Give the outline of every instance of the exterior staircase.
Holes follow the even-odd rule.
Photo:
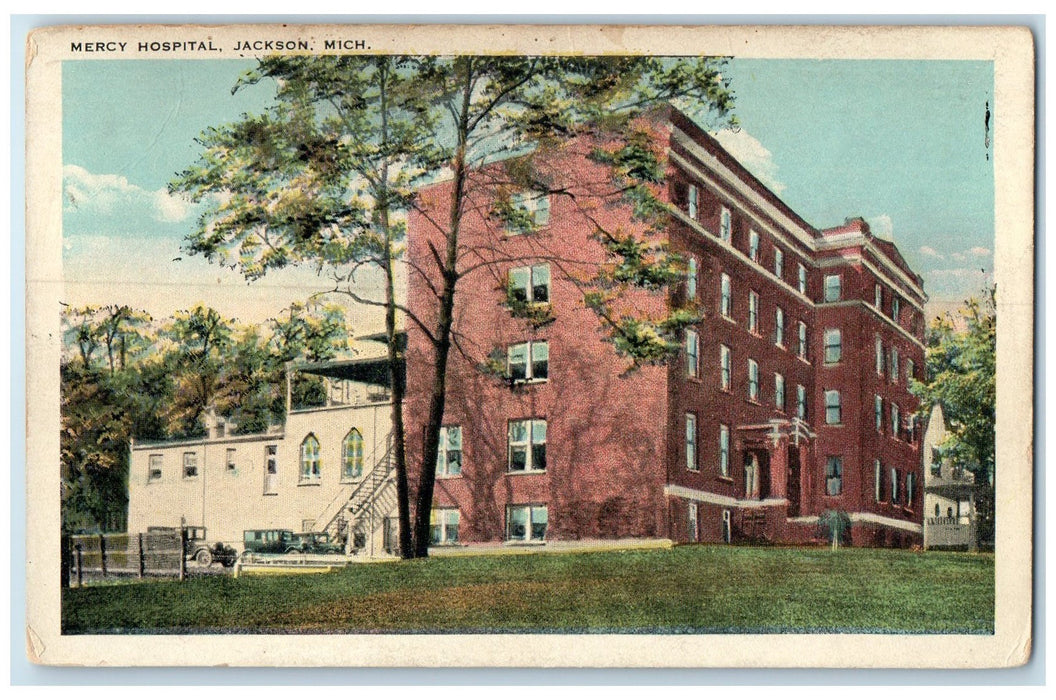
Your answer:
[[[387,517],[396,511],[397,498],[394,475],[395,466],[393,441],[391,433],[386,437],[383,453],[379,456],[375,453],[370,471],[360,480],[342,490],[316,520],[319,530],[326,532],[334,539],[340,539],[345,533],[349,533],[350,551],[365,546],[372,534],[381,529]]]

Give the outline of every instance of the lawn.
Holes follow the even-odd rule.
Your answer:
[[[840,632],[993,633],[994,559],[989,555],[882,550],[684,546],[670,549],[503,556],[438,557],[427,560],[356,565],[328,574],[241,577],[207,576],[182,582],[158,581],[88,587],[63,591],[63,633],[321,632],[518,632],[609,633]]]

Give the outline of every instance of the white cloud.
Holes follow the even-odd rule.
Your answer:
[[[945,259],[943,255],[933,248],[929,246],[922,246],[919,250],[920,254],[925,257],[932,258],[940,260]]]
[[[967,253],[975,257],[982,258],[987,257],[991,255],[991,250],[987,248],[978,246],[969,249]]]
[[[170,195],[166,189],[148,190],[132,184],[122,175],[92,173],[80,166],[70,164],[63,167],[64,202],[63,211],[66,216],[83,217],[120,217],[134,220],[172,223],[185,220],[190,216],[193,204],[184,198]]]
[[[735,130],[725,129],[712,134],[720,144],[726,150],[766,186],[779,195],[786,189],[786,185],[777,178],[777,165],[773,160],[772,153],[759,141],[743,129]]]
[[[866,221],[873,235],[888,240],[893,239],[893,221],[889,214],[881,214],[873,217],[867,217]]]

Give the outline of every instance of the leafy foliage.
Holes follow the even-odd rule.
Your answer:
[[[164,440],[205,434],[202,416],[210,408],[235,425],[236,433],[262,432],[284,418],[286,362],[326,360],[349,341],[341,307],[296,304],[280,318],[274,319],[264,329],[240,325],[201,305],[174,315],[171,319],[151,320],[143,313],[122,306],[67,308],[63,317],[66,350],[61,367],[61,487],[63,527],[68,531],[113,531],[123,529],[127,513],[128,446],[131,440]],[[293,405],[311,405],[325,401],[325,388],[317,377],[294,382]],[[279,331],[295,319],[300,326],[295,339],[282,338]]]
[[[966,301],[956,317],[949,314],[933,319],[926,332],[926,382],[913,382],[913,391],[920,397],[925,411],[937,402],[942,404],[949,435],[941,447],[946,457],[974,473],[978,484],[992,484],[995,474],[996,367],[996,286],[986,290],[982,300],[972,298]]]

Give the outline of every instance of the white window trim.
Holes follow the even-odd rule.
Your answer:
[[[507,457],[507,474],[545,473],[546,468],[535,468],[533,447],[538,444],[542,445],[545,453],[547,442],[546,436],[540,443],[535,442],[534,433],[535,423],[542,423],[546,431],[546,420],[534,418],[509,420],[508,425],[508,431],[507,440],[508,444]],[[512,439],[512,426],[517,423],[527,423],[526,441],[522,443],[515,443],[519,445],[524,444],[526,452],[525,462],[526,468],[522,470],[512,470],[513,460],[512,462],[513,449],[515,445]]]
[[[148,483],[158,481],[163,478],[164,454],[150,454],[148,457],[148,470],[147,479]],[[155,466],[155,458],[157,458],[157,463]]]
[[[699,455],[696,414],[686,412],[685,417],[685,423],[684,446],[686,467],[688,471],[695,472],[699,472]]]
[[[506,508],[506,519],[505,538],[507,542],[516,543],[542,543],[546,541],[546,534],[545,530],[542,538],[535,538],[533,535],[533,527],[536,523],[532,520],[532,511],[535,509],[543,509],[546,513],[546,529],[549,530],[549,520],[548,505],[541,503],[529,503],[525,504],[508,504]],[[511,516],[514,509],[525,509],[527,512],[525,535],[523,539],[519,538],[515,539],[510,536],[511,524],[512,521]]]
[[[732,384],[732,353],[730,348],[725,345],[720,345],[720,390],[730,392]]]
[[[182,479],[197,479],[201,473],[199,467],[198,455],[197,452],[184,452],[182,458]],[[188,466],[193,466],[195,473],[190,475],[188,473]],[[193,465],[189,464],[188,457],[192,457]]]
[[[517,384],[543,383],[549,380],[550,358],[548,340],[534,340],[521,343],[512,344],[507,347],[507,362],[506,366],[507,376],[513,382]],[[524,347],[526,355],[525,377],[514,379],[512,377],[512,356],[514,349]],[[547,377],[534,377],[534,347],[540,345],[546,346],[547,357],[546,362],[547,369],[546,373]]]
[[[440,439],[437,452],[437,459],[436,478],[441,479],[459,478],[462,476],[465,456],[462,436],[461,425],[443,425],[440,430]],[[449,433],[453,430],[457,430],[459,434],[459,447],[457,451],[460,457],[458,474],[449,472],[448,446],[449,442]]]
[[[748,359],[748,399],[754,402],[758,402],[760,393],[759,380],[759,372],[758,363],[753,359]]]
[[[685,329],[685,336],[686,374],[688,378],[698,378],[699,374],[699,335],[694,329]]]
[[[756,291],[750,289],[749,296],[748,332],[759,335],[759,318],[760,296]]]

